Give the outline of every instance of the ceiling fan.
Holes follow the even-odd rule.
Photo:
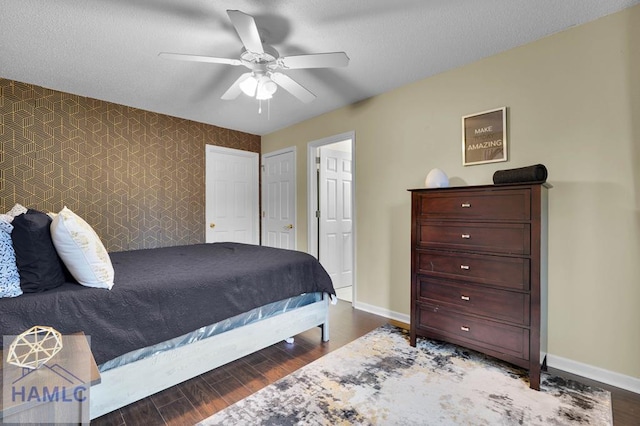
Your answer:
[[[227,10],[228,15],[238,35],[244,46],[241,51],[239,59],[233,59],[176,53],[160,52],[159,57],[178,60],[225,64],[235,66],[243,66],[251,70],[240,76],[220,98],[227,100],[234,100],[242,93],[260,100],[270,99],[276,91],[279,85],[301,101],[306,103],[316,99],[315,95],[287,75],[277,70],[339,67],[348,66],[349,58],[345,52],[337,52],[280,57],[278,53],[273,47],[263,44],[257,26],[253,17],[238,10]]]

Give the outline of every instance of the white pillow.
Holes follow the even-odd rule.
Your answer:
[[[58,254],[73,277],[83,286],[111,289],[114,282],[114,270],[109,255],[100,239],[91,226],[65,206],[53,220],[51,224],[51,234],[54,245]]]
[[[19,215],[27,212],[29,210],[17,202],[6,214],[10,217],[9,223],[11,223],[13,219],[14,218]]]

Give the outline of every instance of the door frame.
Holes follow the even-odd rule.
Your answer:
[[[207,192],[207,174],[211,172],[208,167],[210,157],[216,153],[248,158],[252,160],[252,168],[253,172],[252,181],[252,187],[251,208],[254,219],[252,220],[253,232],[252,238],[255,244],[260,244],[260,231],[259,227],[260,223],[259,194],[259,153],[207,144],[205,146],[205,218],[204,222],[205,242],[207,242]]]
[[[297,151],[295,146],[289,147],[267,153],[262,155],[261,170],[261,177],[263,177],[264,171],[265,158],[271,157],[292,152],[293,156],[293,161],[292,165],[293,169],[293,200],[292,200],[294,209],[292,222],[293,224],[293,249],[297,250],[297,174],[296,170],[297,156]],[[264,179],[261,179],[262,185],[261,191],[262,199],[262,208],[260,213],[261,231],[261,242],[265,240],[264,212],[266,211],[267,203],[265,196],[265,190]]]
[[[308,252],[318,259],[318,222],[316,216],[316,212],[319,208],[318,203],[318,183],[316,163],[317,152],[320,147],[347,140],[351,140],[352,180],[351,205],[353,217],[352,230],[352,236],[353,240],[352,249],[353,269],[352,304],[356,303],[357,279],[357,263],[356,259],[357,245],[357,231],[356,183],[355,138],[355,130],[316,140],[308,143],[307,148],[307,218],[308,222],[307,230]]]

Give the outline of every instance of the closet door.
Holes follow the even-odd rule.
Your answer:
[[[295,170],[295,147],[263,155],[262,166],[262,245],[286,249],[296,249],[296,231],[295,220],[296,212],[295,205],[296,201]]]
[[[207,243],[218,242],[236,242],[252,244],[259,244],[258,173],[258,153],[206,145],[206,195],[205,230]]]

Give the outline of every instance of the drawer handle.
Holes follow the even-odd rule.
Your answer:
[[[469,332],[470,330],[470,328],[466,326],[461,326],[460,329],[465,332]]]
[[[470,234],[461,234],[461,238],[466,239],[470,239]]]
[[[461,295],[461,299],[465,301],[470,301],[470,297],[469,296]]]
[[[463,208],[470,208],[471,206],[471,204],[469,203],[462,203],[461,206]]]
[[[464,270],[468,270],[470,269],[469,265],[460,265],[460,268]]]

